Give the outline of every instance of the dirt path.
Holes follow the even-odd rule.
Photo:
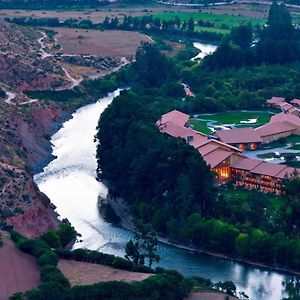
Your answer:
[[[7,96],[5,100],[4,99],[5,103],[6,103],[10,105],[17,105],[11,101],[16,97],[16,94],[15,94],[11,92],[5,91],[6,95]]]
[[[152,274],[132,272],[117,269],[106,266],[90,263],[81,262],[72,260],[60,260],[58,266],[62,273],[67,277],[70,282],[71,286],[78,285],[84,285],[93,284],[99,282],[104,282],[111,281],[115,280],[128,282],[139,281],[144,280]]]
[[[42,37],[38,39],[38,43],[40,44],[40,49],[41,55],[42,53],[41,59],[45,59],[45,58],[53,56],[53,54],[46,52],[46,46],[44,42],[45,38],[47,37],[46,33],[41,31]]]
[[[2,237],[4,244],[0,249],[0,300],[6,300],[13,294],[17,292],[23,292],[30,289],[37,287],[39,284],[39,269],[35,259],[33,257],[18,250],[16,248],[13,242],[11,241],[6,233],[2,233]]]

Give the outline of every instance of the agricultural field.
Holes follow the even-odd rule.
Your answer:
[[[198,12],[199,13],[184,12],[178,13],[175,12],[171,13],[167,13],[157,14],[153,17],[157,17],[163,20],[168,20],[172,19],[176,16],[180,18],[183,21],[188,21],[191,17],[196,21],[200,20],[204,22],[208,22],[211,23],[211,26],[202,26],[196,25],[195,30],[200,31],[210,31],[222,33],[228,33],[230,28],[237,26],[244,23],[249,23],[253,25],[251,26],[261,25],[265,24],[266,20],[265,18],[252,18],[244,16],[233,15],[223,14],[214,14]]]
[[[236,127],[243,127],[247,126],[256,127],[260,126],[269,122],[271,116],[271,112],[256,111],[254,112],[248,111],[246,112],[236,112],[223,114],[200,114],[195,118],[191,118],[190,123],[194,129],[201,132],[205,134],[209,134],[212,132],[210,128],[214,126],[230,125]]]
[[[114,30],[107,31],[93,30],[86,30],[63,28],[53,28],[58,33],[56,37],[58,42],[62,47],[62,51],[64,54],[79,55],[85,54],[101,56],[120,57],[131,57],[135,55],[137,49],[142,41],[152,41],[149,37],[140,33]]]
[[[88,285],[93,284],[98,282],[117,281],[131,282],[143,280],[150,276],[150,274],[142,273],[131,272],[97,264],[76,261],[70,260],[60,260],[58,266],[58,267],[70,282],[71,286],[78,285]]]
[[[35,259],[31,256],[22,252],[16,248],[15,244],[11,241],[7,233],[2,232],[3,245],[0,249],[0,299],[5,300],[17,292],[23,292],[30,289],[34,288],[38,286],[40,282],[39,268],[37,263]]]

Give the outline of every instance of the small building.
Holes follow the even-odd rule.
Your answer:
[[[283,111],[283,112],[287,112],[291,109],[295,107],[293,105],[286,102],[280,102],[274,105],[274,106],[279,109]]]
[[[264,144],[267,144],[280,139],[280,138],[284,138],[289,136],[295,134],[296,130],[294,126],[290,125],[287,123],[277,122],[273,122],[275,123],[268,123],[255,129],[255,130],[261,138]]]
[[[162,115],[160,119],[156,122],[157,126],[159,126],[166,123],[167,122],[171,122],[178,125],[182,127],[186,126],[189,120],[190,116],[177,110],[174,110],[172,111]]]
[[[293,100],[289,102],[295,107],[300,109],[300,100],[298,99],[293,99]]]
[[[270,107],[275,107],[275,105],[281,102],[285,102],[285,98],[281,97],[272,97],[271,99],[267,99],[266,101],[266,105]]]
[[[295,115],[295,116],[300,117],[300,109],[299,109],[295,107],[294,107],[288,110],[289,115],[290,114]]]
[[[229,130],[224,130],[216,131],[213,135],[217,138],[224,143],[225,143],[240,149],[241,151],[248,150],[255,150],[259,149],[263,141],[258,133],[251,127],[246,127],[244,128],[236,128]]]

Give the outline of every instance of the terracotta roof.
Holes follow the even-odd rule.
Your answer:
[[[282,113],[277,114],[271,117],[270,122],[270,123],[279,122],[286,122],[297,127],[298,128],[300,128],[300,118],[292,114],[282,112]]]
[[[298,172],[298,177],[300,174],[300,170],[298,169],[297,169],[290,167],[286,166],[286,168],[284,169],[276,175],[276,177],[282,179],[286,177],[286,175],[289,179],[294,173],[296,169]]]
[[[269,104],[276,104],[280,102],[284,102],[285,100],[285,98],[281,97],[272,97],[272,98],[267,100],[266,103]]]
[[[285,122],[276,122],[272,123],[269,123],[259,127],[255,129],[255,130],[261,138],[272,135],[288,132],[296,130],[295,126],[289,124]]]
[[[161,132],[169,134],[170,136],[183,138],[187,140],[189,136],[192,140],[202,139],[206,139],[206,137],[205,135],[194,130],[190,128],[184,127],[182,127],[170,121],[168,121],[160,126],[160,128]]]
[[[300,105],[300,100],[298,99],[292,99],[294,100],[290,101],[290,103],[298,105]]]
[[[212,169],[213,168],[215,167],[231,155],[233,153],[222,149],[217,149],[211,152],[204,156],[203,157],[203,158],[207,164],[208,165],[210,165]]]
[[[231,167],[237,169],[245,170],[250,171],[262,163],[264,162],[261,160],[257,160],[248,158],[244,158],[244,159],[239,160],[231,164]]]
[[[207,138],[202,139],[204,138],[200,138],[192,139],[194,140],[190,142],[190,145],[194,147],[194,148],[198,148],[210,142],[210,140],[206,137]]]
[[[288,110],[294,107],[293,106],[293,105],[290,104],[286,102],[280,102],[275,105],[275,106],[279,108],[284,110]]]
[[[296,113],[300,113],[300,110],[297,108],[293,107],[287,111],[289,112],[287,113],[294,114],[296,111]]]
[[[219,148],[219,147],[220,146],[215,143],[207,143],[207,144],[198,148],[197,149],[202,156],[204,156],[209,153]]]
[[[160,120],[157,121],[157,125],[160,125],[170,121],[182,127],[186,126],[185,125],[189,120],[189,115],[188,115],[177,110],[174,110],[172,111],[162,115],[160,119]]]
[[[217,131],[213,134],[220,138],[221,141],[225,143],[233,144],[246,143],[260,143],[263,141],[262,140],[257,132],[251,127],[247,127],[243,128],[236,128],[229,130],[223,130]]]
[[[287,166],[285,165],[276,164],[272,163],[262,162],[262,163],[258,165],[258,166],[251,170],[251,172],[256,174],[269,176],[274,177],[276,177],[276,175],[282,172]]]

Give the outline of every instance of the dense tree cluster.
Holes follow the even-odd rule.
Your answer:
[[[5,20],[20,25],[35,26],[63,27],[85,29],[105,29],[107,30],[114,29],[132,31],[141,31],[149,34],[175,36],[185,36],[190,38],[201,39],[216,41],[220,41],[224,34],[208,31],[195,31],[195,25],[196,23],[204,27],[211,27],[214,25],[207,21],[199,20],[196,22],[192,17],[187,21],[182,21],[178,16],[170,20],[162,20],[159,18],[151,15],[140,17],[125,16],[121,20],[117,17],[112,18],[106,17],[102,23],[94,23],[90,20],[86,19],[79,19],[71,18],[64,21],[60,22],[58,18],[43,18],[23,17],[5,18]]]
[[[204,220],[199,214],[193,214],[188,220],[182,231],[182,236],[191,240],[195,246],[211,251],[218,251],[222,250],[223,253],[272,265],[282,266],[298,270],[300,267],[300,241],[296,238],[287,238],[283,232],[278,232],[274,234],[270,234],[260,229],[252,227],[242,230],[231,224],[224,222],[219,219],[208,219]]]
[[[113,195],[122,197],[131,207],[134,214],[145,222],[153,225],[155,229],[161,232],[167,232],[176,231],[177,226],[185,223],[187,217],[195,211],[200,211],[205,215],[210,208],[213,202],[212,175],[197,151],[179,139],[170,138],[161,134],[155,125],[155,121],[159,118],[159,114],[152,111],[151,104],[153,97],[139,95],[132,92],[124,92],[121,96],[115,99],[113,103],[102,115],[99,126],[97,137],[100,142],[97,150],[97,154],[99,166],[98,175],[100,179],[104,178],[110,181],[113,187],[111,191]]]
[[[204,61],[204,65],[207,69],[212,70],[225,68],[258,65],[263,63],[272,64],[276,63],[283,64],[298,61],[300,57],[300,34],[299,30],[294,28],[289,12],[283,4],[279,5],[274,1],[269,12],[268,21],[266,25],[261,31],[256,42],[252,43],[253,37],[253,31],[250,25],[242,25],[232,30],[231,34],[224,37],[220,46],[214,54],[207,57]]]
[[[187,83],[196,94],[196,98],[188,98],[182,106],[182,110],[190,113],[207,112],[224,112],[229,110],[252,109],[260,109],[264,105],[266,100],[274,95],[283,97],[289,100],[299,97],[300,93],[300,65],[297,61],[296,63],[283,65],[275,64],[246,67],[235,69],[234,68],[210,71],[205,70],[201,64],[183,66],[180,72],[181,79]]]
[[[128,260],[99,252],[82,249],[78,249],[74,251],[63,249],[61,245],[66,244],[66,240],[70,235],[70,229],[66,228],[66,223],[57,232],[51,231],[47,233],[41,238],[29,240],[12,231],[11,236],[16,243],[20,250],[30,254],[37,258],[40,266],[40,278],[41,282],[38,288],[30,290],[24,293],[17,293],[9,298],[12,300],[55,300],[59,299],[64,300],[88,300],[97,299],[102,300],[116,299],[120,300],[137,299],[146,299],[150,300],[159,299],[182,299],[191,291],[193,284],[191,280],[186,279],[179,273],[175,271],[170,271],[158,268],[154,275],[142,281],[131,284],[118,281],[108,282],[85,286],[76,286],[71,288],[68,280],[57,267],[59,257],[94,263],[104,264],[123,269],[137,271],[155,273],[152,269],[145,267],[136,267]]]

